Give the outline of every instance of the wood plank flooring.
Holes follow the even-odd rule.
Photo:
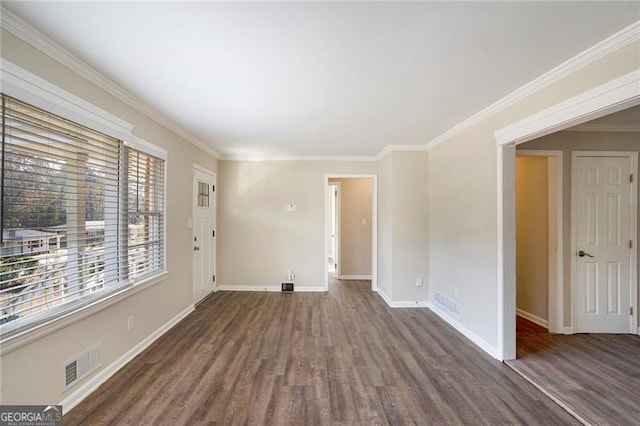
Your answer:
[[[586,423],[602,425],[617,424],[640,424],[640,336],[627,335],[595,334],[560,335],[517,328],[516,338],[517,344],[517,359],[506,363],[547,392],[574,413]]]
[[[220,292],[209,298],[190,315],[152,345],[64,417],[64,425],[81,424],[250,424],[296,425],[451,424],[577,424],[573,418],[505,365],[489,357],[427,309],[391,309],[371,290],[369,281],[331,282],[329,293],[294,293]]]

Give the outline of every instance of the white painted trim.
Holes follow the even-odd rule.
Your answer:
[[[215,176],[216,174],[215,172],[199,164],[195,163],[193,164],[194,170],[195,170],[211,175]]]
[[[425,301],[392,301],[380,287],[376,291],[389,307],[394,308],[424,308],[429,307],[429,302]]]
[[[583,123],[590,120],[640,104],[640,68],[634,71],[607,82],[596,87],[525,118],[511,125],[496,131],[495,135],[498,145],[513,143],[518,144]]]
[[[325,288],[322,286],[300,286],[294,285],[294,292],[326,292]]]
[[[516,278],[516,265],[515,254],[516,250],[515,237],[515,144],[498,146],[497,151],[497,279],[497,299],[498,303],[497,322],[497,352],[500,360],[515,359],[516,353],[515,326],[516,292],[515,282]]]
[[[252,292],[282,292],[281,286],[267,286],[247,285],[249,286],[242,285],[222,284],[217,286],[218,291],[229,291]],[[326,292],[327,290],[322,286],[302,286],[294,285],[294,292]]]
[[[589,48],[537,78],[518,89],[467,119],[425,145],[431,149],[451,139],[456,135],[485,120],[495,114],[540,91],[550,86],[556,82],[582,69],[600,59],[640,39],[640,21],[637,21],[624,29]],[[511,142],[516,140],[511,138]]]
[[[525,311],[521,309],[517,308],[516,311],[516,315],[521,317],[534,323],[542,327],[547,328],[548,328],[548,321],[540,317]]]
[[[0,82],[2,92],[37,107],[116,138],[122,139],[131,137],[133,125],[105,111],[32,73],[12,63],[4,58],[0,58]]]
[[[75,73],[156,122],[215,158],[220,158],[220,154],[206,143],[198,139],[182,127],[164,116],[147,104],[123,89],[93,68],[47,37],[4,7],[2,7],[0,13],[0,26],[15,35],[46,55],[68,68]]]
[[[177,315],[148,336],[116,360],[107,366],[101,369],[81,385],[63,399],[59,404],[63,406],[63,411],[67,413],[81,402],[122,368],[147,348],[155,341],[187,316],[194,310],[194,306],[190,305]]]
[[[515,329],[507,322],[511,312],[515,312],[515,277],[511,275],[505,275],[505,271],[515,269],[515,259],[512,255],[515,250],[515,243],[512,247],[513,252],[509,252],[504,246],[505,241],[510,244],[511,239],[505,239],[505,235],[515,234],[515,223],[504,220],[505,211],[511,215],[515,210],[513,192],[504,190],[515,183],[515,172],[514,168],[515,156],[510,153],[514,150],[515,140],[509,142],[506,136],[510,133],[509,129],[521,122],[522,120],[493,133],[497,136],[501,131],[502,139],[498,141],[497,164],[498,187],[497,196],[498,218],[497,243],[498,249],[497,270],[498,286],[498,352],[502,359],[512,359],[515,355]],[[551,116],[546,120],[536,120],[527,127],[529,133],[524,133],[521,129],[517,132],[519,140],[530,140],[532,135],[546,134],[549,125],[556,132],[575,124],[572,119],[589,116],[591,120],[614,112],[619,111],[622,105],[631,106],[640,99],[640,68],[631,74],[635,74],[636,84],[625,87],[626,98],[618,96],[613,97],[606,91],[591,96],[589,104],[593,111],[584,108],[567,108],[571,105],[564,102],[551,107],[546,110],[555,110],[558,117]],[[609,82],[609,86],[620,86],[620,79],[615,79]],[[577,105],[581,103],[579,95],[570,99]],[[564,112],[560,114],[558,106],[562,103]],[[556,123],[566,123],[560,126]],[[529,117],[536,117],[539,113]],[[582,93],[591,93],[591,90]]]
[[[388,145],[379,152],[376,156],[376,161],[379,161],[392,152],[409,151],[413,152],[420,151],[427,151],[428,147],[423,144],[419,145]]]
[[[479,336],[467,328],[459,321],[448,314],[433,303],[429,302],[426,306],[434,313],[468,339],[473,343],[493,357],[501,361],[503,360],[500,355],[498,349],[491,345]]]
[[[134,135],[130,135],[124,140],[125,145],[129,146],[134,149],[141,151],[159,158],[166,161],[168,158],[168,151],[165,149],[145,140]]]
[[[570,335],[575,334],[572,326],[567,326],[563,328],[563,334],[568,335]]]
[[[565,131],[578,132],[611,132],[615,133],[620,132],[640,132],[640,124],[638,123],[615,124],[611,123],[583,123],[585,124],[578,125],[565,130]]]
[[[563,240],[564,236],[563,215],[563,179],[563,152],[559,150],[516,150],[516,157],[549,157],[549,185],[548,189],[549,203],[549,235],[548,258],[549,265],[548,272],[548,328],[551,333],[561,333],[564,326],[564,258]]]
[[[337,279],[344,280],[370,280],[372,279],[372,275],[342,275]]]
[[[572,151],[571,183],[571,268],[570,272],[571,292],[571,310],[572,328],[578,332],[583,332],[577,329],[577,312],[575,306],[577,287],[577,263],[575,254],[578,250],[577,243],[577,197],[576,164],[578,157],[628,157],[631,161],[631,172],[636,178],[631,182],[630,205],[630,231],[629,239],[634,242],[630,252],[630,272],[629,276],[630,284],[630,305],[633,309],[633,315],[630,316],[630,326],[629,333],[634,334],[638,332],[638,322],[637,303],[638,285],[637,278],[638,274],[637,267],[637,247],[638,243],[637,238],[637,224],[638,162],[638,151]]]
[[[24,330],[11,334],[4,330],[0,337],[0,356],[2,356],[81,320],[97,313],[133,295],[165,280],[168,276],[169,272],[165,271],[134,284],[120,287],[112,293],[106,296],[103,295],[95,301],[72,307],[67,313],[64,309],[60,309],[61,313],[51,318],[47,317],[53,312],[43,312],[44,319],[39,323],[30,326]]]
[[[212,194],[210,206],[210,213],[212,221],[212,230],[216,233],[217,209],[216,173],[207,171],[207,169],[194,163],[193,165],[192,184],[191,219],[192,223],[191,234],[189,238],[191,242],[194,236],[193,231],[193,227],[196,223],[197,193],[196,184],[200,178],[206,181],[210,181],[212,185]],[[192,271],[194,271],[192,279],[192,296],[194,304],[198,304],[217,291],[217,285],[215,281],[212,282],[212,291],[201,299],[196,301],[196,294],[195,290],[196,286],[195,260],[192,256]],[[217,243],[217,236],[213,236],[212,247],[213,252],[210,260],[210,264],[209,274],[215,277],[216,273]]]
[[[265,285],[267,286],[249,285],[222,284],[217,285],[218,291],[233,291],[264,292],[281,292],[281,286],[273,286]]]
[[[341,275],[341,227],[342,223],[341,218],[341,182],[332,182],[327,187],[327,191],[331,193],[331,186],[335,186],[337,193],[335,202],[336,204],[336,217],[335,254],[334,264],[337,265],[335,269],[335,277],[340,279]],[[331,210],[329,211],[327,219],[325,223],[325,234],[329,234],[329,229],[331,222]],[[333,194],[328,193],[328,197],[333,197]],[[331,203],[329,199],[329,210],[331,206]],[[329,252],[329,248],[327,246],[327,253]]]
[[[378,249],[377,227],[378,221],[378,185],[377,174],[324,174],[324,210],[325,214],[324,223],[324,235],[326,236],[328,232],[330,220],[328,216],[329,207],[326,195],[329,189],[329,179],[358,178],[368,178],[372,179],[372,221],[371,225],[372,229],[372,247],[371,251],[372,259],[372,264],[371,287],[374,292],[378,289],[377,277],[378,261],[377,257]],[[324,249],[323,265],[324,277],[324,287],[328,292],[328,286],[329,280],[326,262],[329,254],[329,249],[325,236]]]

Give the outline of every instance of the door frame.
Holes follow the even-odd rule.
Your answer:
[[[570,333],[575,332],[577,321],[577,312],[575,308],[575,297],[577,290],[577,262],[575,254],[577,250],[577,188],[576,169],[577,157],[623,157],[631,159],[631,172],[634,178],[631,183],[630,206],[630,224],[629,235],[632,245],[630,252],[630,303],[633,313],[630,317],[630,323],[629,332],[633,334],[638,334],[637,291],[637,228],[638,224],[637,207],[637,197],[638,189],[637,184],[638,156],[638,152],[626,151],[572,151],[571,176],[571,264],[570,268],[571,296],[571,320]]]
[[[500,360],[515,359],[516,352],[515,327],[515,145],[522,143],[640,104],[640,68],[613,79],[559,103],[529,115],[494,132],[497,154],[496,168],[497,188],[497,303],[498,307],[497,324],[497,339],[496,358]]]
[[[215,190],[216,182],[216,173],[209,169],[198,164],[194,163],[193,165],[192,182],[192,207],[189,230],[193,232],[193,225],[195,221],[195,207],[196,203],[193,185],[195,180],[196,172],[207,174],[212,178],[212,182],[214,186],[211,200],[213,204],[213,208],[211,209],[213,230],[217,232],[217,191]],[[218,291],[217,278],[213,283],[213,291],[204,298],[198,301],[195,300],[195,276],[193,276],[191,285],[192,291],[192,299],[195,305],[203,301],[212,294]],[[213,255],[211,259],[211,272],[215,277],[216,273],[217,245],[217,233],[213,238],[212,246],[213,248]],[[192,271],[193,269],[193,258],[192,260]]]
[[[338,266],[335,267],[335,276],[337,279],[341,278],[340,269],[341,264],[340,257],[340,246],[341,224],[340,206],[341,186],[341,182],[329,183],[329,190],[330,192],[331,186],[335,186],[337,193],[335,201],[335,208],[336,212],[335,225],[336,231],[334,243],[335,245],[335,251],[334,264]],[[333,194],[329,194],[329,196],[334,196]],[[330,228],[331,221],[328,227]]]
[[[564,283],[563,216],[563,150],[516,150],[516,157],[543,157],[548,158],[548,216],[549,220],[548,233],[548,310],[547,326],[550,333],[564,333],[563,321],[564,315]]]
[[[329,213],[330,207],[327,196],[330,190],[329,183],[329,179],[350,178],[367,178],[372,179],[372,236],[371,263],[372,267],[371,274],[371,289],[376,292],[378,288],[377,277],[377,255],[378,249],[377,232],[378,214],[377,216],[378,206],[378,189],[377,174],[324,174],[324,209],[325,215],[324,236],[325,234],[324,243],[323,269],[324,277],[324,291],[328,291],[328,273],[326,263],[329,253],[328,245],[325,237],[329,233],[330,219]]]

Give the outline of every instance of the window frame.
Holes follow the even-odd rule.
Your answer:
[[[167,269],[167,191],[168,151],[132,134],[133,126],[103,110],[3,59],[0,63],[0,76],[4,93],[69,120],[119,139],[123,145],[163,160],[164,176],[162,184],[163,198],[162,223],[163,265],[161,269],[139,279],[125,280],[119,285],[106,288],[96,293],[2,325],[0,329],[0,356],[10,352],[101,311],[117,303],[167,279],[169,273]]]

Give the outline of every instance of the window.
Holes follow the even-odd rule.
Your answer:
[[[164,270],[164,160],[127,146],[123,142],[6,96],[2,95],[2,132],[0,188],[1,192],[0,225],[0,325],[5,331],[29,326],[35,322],[100,299],[120,289]]]

